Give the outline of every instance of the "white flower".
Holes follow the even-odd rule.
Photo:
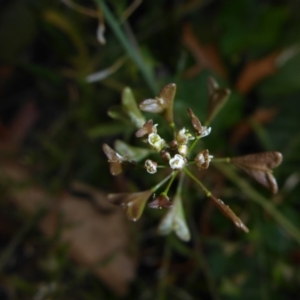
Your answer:
[[[182,169],[185,165],[185,160],[180,154],[176,154],[174,157],[169,160],[169,164],[172,169]]]
[[[185,145],[187,144],[189,140],[193,140],[195,138],[184,128],[183,128],[177,133],[176,138],[177,143],[181,145]]]
[[[149,159],[148,158],[145,162],[145,167],[148,173],[153,174],[157,172],[157,163]]]
[[[201,129],[200,138],[201,136],[201,138],[206,136],[210,134],[211,131],[211,127],[209,127],[203,126]]]
[[[153,148],[154,149],[158,152],[159,152],[164,148],[165,144],[165,140],[161,138],[158,134],[154,133],[150,133],[148,137],[148,142]]]

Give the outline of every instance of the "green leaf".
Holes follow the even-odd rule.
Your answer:
[[[115,143],[115,150],[120,154],[123,156],[125,156],[129,159],[131,159],[138,162],[139,161],[146,157],[152,152],[150,149],[146,149],[138,147],[134,147],[128,144],[121,140],[116,140]]]
[[[138,108],[132,92],[130,88],[126,87],[123,91],[122,96],[122,103],[124,110],[127,114],[129,117],[131,121],[137,128],[141,128],[145,123],[146,121],[140,110]]]

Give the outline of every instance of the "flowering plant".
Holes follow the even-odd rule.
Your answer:
[[[196,176],[188,168],[193,165],[200,171],[207,169],[211,162],[231,163],[243,170],[254,179],[274,193],[278,190],[276,180],[272,174],[272,169],[278,166],[282,160],[282,155],[278,152],[265,152],[236,157],[216,158],[210,154],[208,149],[202,149],[195,152],[195,148],[199,140],[209,135],[211,131],[210,123],[230,96],[230,89],[221,88],[213,78],[209,78],[208,83],[209,101],[206,121],[204,126],[190,107],[187,111],[193,128],[191,132],[185,128],[177,129],[174,119],[173,106],[176,90],[176,85],[172,83],[165,86],[160,92],[157,97],[144,100],[137,106],[129,88],[124,90],[122,100],[122,111],[138,129],[135,134],[136,138],[141,139],[157,156],[157,160],[152,160],[148,158],[141,165],[138,161],[144,159],[150,152],[144,149],[138,149],[119,141],[116,147],[126,154],[121,155],[106,144],[103,145],[103,150],[107,157],[110,165],[110,171],[112,175],[117,175],[126,169],[132,167],[142,167],[150,174],[154,174],[161,168],[166,168],[171,171],[163,180],[153,187],[142,192],[109,194],[108,198],[111,202],[124,208],[127,216],[131,220],[135,221],[140,218],[148,200],[153,193],[154,199],[147,206],[156,209],[166,209],[167,211],[158,228],[158,232],[164,236],[173,230],[179,238],[187,242],[190,238],[190,233],[185,218],[181,195],[182,188],[185,176],[189,177],[203,190],[205,194],[225,216],[229,218],[234,224],[245,232],[249,231],[239,217],[221,200],[214,196]],[[158,130],[158,124],[154,124],[152,118],[146,121],[140,111],[158,114],[163,116],[172,130],[173,138],[169,141],[160,136]],[[179,180],[176,193],[172,201],[170,201],[169,192],[171,186],[177,176],[179,176]],[[112,116],[116,116],[119,109],[113,108],[108,112]],[[155,197],[155,193],[166,183],[166,188]]]

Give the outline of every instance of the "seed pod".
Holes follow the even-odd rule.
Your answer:
[[[148,202],[148,207],[156,209],[166,208],[170,208],[174,205],[169,201],[169,199],[166,195],[162,194],[159,195],[159,196],[154,199],[154,200],[149,203]]]
[[[147,201],[152,193],[151,189],[145,191],[134,193],[124,193],[110,194],[109,193],[108,198],[112,203],[116,205],[120,205],[124,208],[126,215],[128,219],[133,221],[137,221],[140,217],[141,216]]]
[[[129,167],[130,166],[135,166],[137,162],[129,160],[125,157],[124,157],[119,154],[106,144],[103,144],[102,148],[104,152],[108,159],[108,161],[110,165],[110,173],[115,176],[118,175],[123,172],[124,169]]]
[[[200,138],[204,137],[208,135],[209,135],[211,131],[211,127],[202,126],[200,121],[193,112],[192,109],[188,108],[188,112],[191,118],[192,124],[192,125],[194,128],[199,139]]]
[[[143,125],[143,127],[138,130],[135,135],[139,138],[143,137],[152,133],[157,133],[157,130],[156,125],[153,125],[153,121],[154,120],[150,119]]]
[[[188,113],[191,119],[192,125],[195,130],[196,131],[198,135],[200,135],[202,128],[202,126],[200,120],[198,118],[193,112],[191,108],[188,108]]]
[[[261,153],[253,154],[237,157],[231,158],[230,161],[235,165],[244,170],[247,174],[253,178],[258,182],[264,186],[269,189],[275,194],[278,190],[278,188],[276,180],[272,174],[272,169],[278,166],[282,161],[282,154],[278,152],[265,152]]]
[[[140,110],[147,112],[156,113],[163,113],[163,115],[168,122],[168,123],[172,124],[173,122],[173,103],[176,91],[176,85],[173,83],[169,83],[171,84],[166,85],[160,92],[158,96],[153,99],[152,98],[142,101],[139,105]]]
[[[213,196],[210,196],[210,198],[221,212],[227,217],[231,220],[232,220],[235,225],[240,228],[245,232],[248,233],[249,231],[249,230],[240,219],[241,218],[237,217],[235,213],[221,200]]]

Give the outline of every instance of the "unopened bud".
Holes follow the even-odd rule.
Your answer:
[[[169,146],[172,150],[173,149],[177,148],[177,141],[176,140],[172,140],[169,144]]]
[[[171,157],[170,153],[165,150],[162,150],[160,153],[161,156],[163,160],[168,161],[172,158]]]
[[[186,157],[187,153],[188,153],[188,149],[187,145],[179,145],[178,148],[178,153],[184,157]]]
[[[203,169],[207,169],[211,160],[214,157],[211,155],[209,155],[209,151],[208,150],[204,150],[200,152],[196,155],[195,162],[198,168]]]
[[[149,159],[148,158],[145,162],[145,167],[148,173],[153,174],[157,172],[157,163]]]

